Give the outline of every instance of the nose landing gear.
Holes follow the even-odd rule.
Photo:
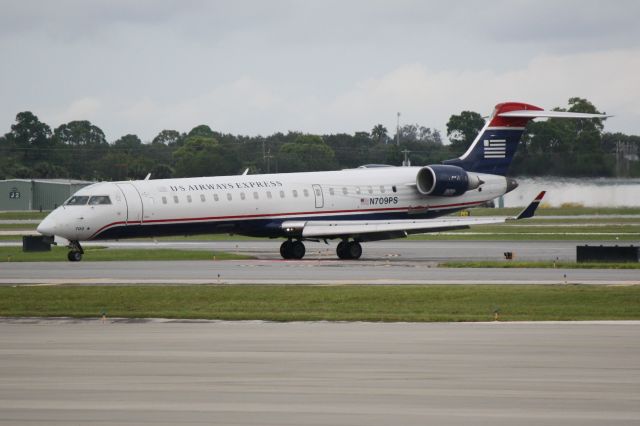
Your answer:
[[[84,252],[79,242],[77,241],[70,241],[68,246],[70,249],[67,256],[69,261],[76,262],[81,261],[83,256]]]

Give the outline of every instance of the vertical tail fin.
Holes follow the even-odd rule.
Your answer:
[[[547,118],[602,119],[611,116],[604,114],[596,114],[559,111],[545,111],[541,108],[529,104],[514,102],[507,102],[498,104],[487,122],[467,151],[460,158],[443,161],[444,164],[459,166],[468,171],[487,174],[506,175],[526,125],[530,120],[541,117]]]
[[[444,161],[444,164],[455,165],[472,172],[502,175],[506,175],[510,164],[516,152],[518,144],[528,122],[535,117],[505,117],[500,114],[516,111],[543,111],[543,109],[529,104],[512,102],[498,104],[477,137],[465,153],[460,158]]]

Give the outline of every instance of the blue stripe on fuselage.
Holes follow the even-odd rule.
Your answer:
[[[460,210],[459,208],[445,210],[429,211],[418,214],[410,214],[406,212],[397,212],[343,215],[295,217],[272,219],[228,220],[224,221],[167,223],[138,225],[118,225],[108,228],[92,238],[92,240],[124,239],[129,238],[155,237],[179,235],[227,234],[236,234],[260,237],[282,237],[286,236],[280,225],[285,221],[344,220],[376,220],[409,219],[426,219],[438,217]]]

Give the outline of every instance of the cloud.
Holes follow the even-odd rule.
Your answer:
[[[55,127],[66,122],[84,120],[93,121],[100,116],[102,105],[102,103],[99,99],[91,97],[86,97],[74,100],[69,104],[61,108],[55,108],[48,110],[44,110],[41,118],[42,120],[51,124]]]
[[[637,76],[640,47],[640,26],[634,24],[640,11],[640,2],[622,0],[611,3],[593,0],[555,2],[551,0],[436,3],[410,0],[391,3],[380,0],[327,0],[321,4],[288,0],[261,1],[147,0],[132,2],[124,0],[61,0],[56,3],[27,1],[6,3],[0,16],[0,45],[5,65],[0,70],[0,130],[7,130],[18,111],[30,110],[58,123],[72,119],[93,118],[112,141],[129,132],[149,141],[164,127],[184,131],[203,122],[220,131],[247,134],[267,134],[276,131],[299,130],[318,133],[369,130],[378,122],[395,129],[396,111],[402,112],[402,122],[415,122],[443,130],[450,115],[466,108],[488,114],[495,103],[507,99],[530,101],[548,107],[564,105],[569,97],[583,96],[617,117],[609,121],[608,128],[640,134]]]
[[[532,59],[524,68],[499,72],[495,70],[469,70],[433,71],[421,64],[404,65],[378,78],[364,80],[356,84],[353,89],[337,97],[327,109],[330,113],[324,118],[328,122],[338,120],[349,120],[362,126],[374,120],[379,120],[388,125],[393,124],[396,111],[402,112],[405,122],[416,122],[443,130],[449,115],[465,110],[472,110],[488,115],[496,103],[504,101],[523,101],[549,108],[566,105],[569,98],[576,96],[587,98],[604,111],[619,115],[608,122],[608,128],[630,132],[638,131],[640,100],[640,87],[635,76],[640,75],[640,49],[586,53],[567,55],[542,55]]]

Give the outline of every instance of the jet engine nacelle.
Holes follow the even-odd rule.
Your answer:
[[[464,194],[466,191],[478,188],[483,183],[477,175],[469,173],[460,167],[449,165],[428,165],[419,170],[416,180],[417,189],[422,195],[439,196],[456,196]]]

